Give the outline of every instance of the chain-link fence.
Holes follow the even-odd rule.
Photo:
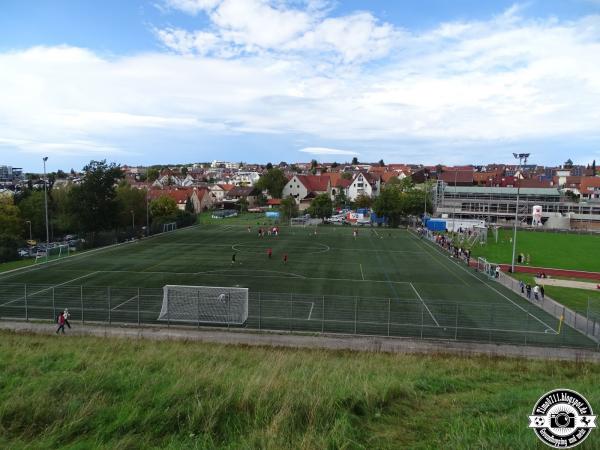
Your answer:
[[[559,320],[531,304],[526,308],[496,301],[460,303],[425,299],[407,299],[287,293],[250,292],[248,298],[248,318],[242,327],[247,329],[318,333],[333,333],[425,339],[454,340],[531,345],[578,347],[599,349],[598,344],[582,334],[588,334],[599,325],[586,322],[587,329],[580,325],[580,319],[566,317],[563,329],[559,331]],[[208,326],[200,314],[193,314],[187,319],[164,300],[162,288],[99,287],[64,285],[0,284],[0,318],[11,319],[55,321],[58,314],[67,308],[73,323],[101,323],[112,325],[199,327]],[[224,321],[217,326],[235,328],[240,326]],[[202,305],[198,304],[196,309],[192,304],[190,311],[202,310]],[[203,302],[200,296],[189,301]]]
[[[587,308],[581,311],[575,311],[554,300],[546,295],[525,290],[523,283],[505,274],[501,273],[497,281],[520,295],[524,299],[534,304],[558,319],[562,317],[563,323],[575,329],[589,337],[595,341],[600,343],[600,315],[596,310],[594,305],[588,297]]]

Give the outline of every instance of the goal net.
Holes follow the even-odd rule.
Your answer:
[[[248,288],[242,288],[200,286],[166,285],[163,289],[163,300],[158,320],[162,321],[196,323],[241,325],[245,323],[248,317]]]
[[[37,253],[35,261],[36,263],[41,262],[45,262],[54,260],[69,256],[69,245],[59,245],[54,247],[48,248],[43,252]]]
[[[163,224],[163,230],[161,231],[165,232],[174,231],[176,228],[176,222],[171,222],[173,223],[167,223]]]
[[[496,274],[496,269],[497,265],[489,262],[484,258],[478,256],[477,261],[477,270],[482,273],[492,278],[495,278]]]
[[[309,219],[306,217],[296,217],[290,219],[290,225],[293,226],[306,226],[308,223],[309,225]]]

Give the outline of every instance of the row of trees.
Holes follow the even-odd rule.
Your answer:
[[[123,179],[123,172],[118,165],[104,161],[92,161],[83,168],[84,178],[81,184],[55,190],[49,182],[48,191],[49,228],[51,241],[66,234],[78,234],[86,237],[87,246],[102,245],[139,234],[149,218],[151,231],[160,231],[163,223],[177,222],[179,226],[189,225],[195,221],[195,215],[190,201],[185,211],[180,211],[172,198],[164,196],[147,203],[147,191],[133,188]],[[5,196],[0,199],[0,261],[16,259],[18,246],[24,245],[24,239],[46,241],[45,207],[44,190],[29,188],[12,197]]]

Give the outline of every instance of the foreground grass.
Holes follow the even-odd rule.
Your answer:
[[[1,263],[0,266],[0,273],[3,272],[23,267],[26,267],[34,264],[35,263],[35,259],[22,259],[24,260],[9,261],[11,262]]]
[[[440,356],[415,356],[237,347],[180,342],[158,342],[92,338],[28,336],[0,333],[0,448],[102,448],[121,449],[146,448],[266,448],[270,449],[373,448],[465,449],[470,448],[542,448],[527,425],[527,417],[538,398],[548,390],[562,386],[580,391],[596,408],[600,408],[600,365],[590,364]],[[599,448],[600,433],[595,432],[581,448]]]
[[[531,259],[530,265],[535,266],[590,271],[600,271],[600,266],[598,262],[598,254],[600,254],[600,235],[583,235],[553,232],[517,231],[517,253],[529,254]],[[512,256],[512,230],[500,229],[498,243],[496,243],[491,233],[488,237],[488,243],[484,246],[477,245],[473,247],[472,252],[473,256],[482,256],[495,263],[510,263]]]

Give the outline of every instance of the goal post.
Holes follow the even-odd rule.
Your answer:
[[[202,286],[166,285],[163,289],[163,300],[158,320],[172,322],[214,324],[243,325],[248,319],[248,288]]]
[[[477,257],[477,270],[491,278],[495,278],[496,274],[496,264],[489,263],[485,258],[481,257]]]
[[[170,222],[172,223],[167,223],[163,224],[163,232],[168,232],[176,230],[177,226],[176,222]]]
[[[52,247],[46,248],[45,252],[39,253],[36,256],[35,263],[52,261],[53,260],[60,259],[69,256],[70,252],[69,245],[60,245]]]

